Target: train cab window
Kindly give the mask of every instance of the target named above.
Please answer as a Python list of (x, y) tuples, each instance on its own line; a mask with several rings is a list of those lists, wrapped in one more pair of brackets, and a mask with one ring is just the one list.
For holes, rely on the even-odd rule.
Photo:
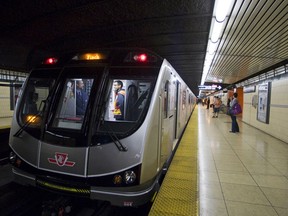
[(119, 138), (123, 138), (134, 132), (143, 122), (147, 113), (151, 99), (152, 94), (155, 83), (154, 77), (147, 78), (147, 76), (141, 79), (135, 76), (129, 79), (117, 78), (113, 77), (108, 80), (109, 85), (107, 89), (106, 96), (102, 96), (104, 100), (102, 112), (100, 114), (101, 122), (97, 128), (93, 137), (93, 143), (107, 143)]
[(64, 84), (57, 110), (56, 115), (53, 122), (53, 127), (64, 128), (77, 129), (77, 130), (81, 129), (87, 106), (93, 82), (93, 79), (72, 78), (74, 79), (67, 78)]
[(27, 83), (23, 99), (24, 100), (21, 107), (21, 119), (23, 124), (28, 127), (39, 127), (42, 121), (42, 117), (44, 106), (46, 102), (46, 100), (55, 82), (55, 79), (51, 78), (32, 78), (30, 77)]

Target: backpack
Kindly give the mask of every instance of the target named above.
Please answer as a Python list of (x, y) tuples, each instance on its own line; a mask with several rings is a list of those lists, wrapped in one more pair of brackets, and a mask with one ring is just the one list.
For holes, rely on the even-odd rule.
[(240, 104), (238, 103), (237, 103), (233, 105), (233, 108), (232, 106), (229, 112), (230, 112), (230, 115), (236, 115), (242, 113), (242, 109)]

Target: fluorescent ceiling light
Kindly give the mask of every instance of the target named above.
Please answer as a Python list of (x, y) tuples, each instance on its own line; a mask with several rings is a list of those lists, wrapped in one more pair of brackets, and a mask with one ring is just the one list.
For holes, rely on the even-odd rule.
[(224, 23), (222, 22), (220, 23), (216, 21), (218, 20), (214, 19), (212, 20), (214, 20), (212, 32), (211, 39), (212, 42), (215, 43), (218, 41), (222, 32), (223, 26)]
[(216, 53), (218, 45), (219, 45), (221, 39), (221, 35), (223, 34), (224, 25), (226, 24), (225, 19), (230, 15), (232, 8), (233, 4), (231, 3), (235, 3), (235, 0), (216, 0), (214, 9), (213, 14), (212, 23), (211, 23), (209, 39), (205, 59), (201, 81), (201, 85), (203, 85), (209, 75), (208, 75), (212, 62), (213, 64), (213, 59)]
[(216, 20), (219, 22), (223, 22), (228, 15), (229, 15), (228, 12), (231, 11), (232, 2), (236, 0), (218, 0), (217, 2), (216, 0), (215, 8), (215, 12)]
[(211, 56), (213, 54), (214, 55), (219, 43), (215, 42), (217, 43), (212, 42), (212, 40), (209, 40), (208, 43), (208, 52)]

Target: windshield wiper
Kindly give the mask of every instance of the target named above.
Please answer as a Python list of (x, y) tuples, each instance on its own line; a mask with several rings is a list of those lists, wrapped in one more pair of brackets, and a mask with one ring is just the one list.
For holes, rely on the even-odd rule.
[[(15, 137), (19, 137), (22, 133), (29, 125), (33, 123), (33, 121), (31, 120), (26, 120), (26, 121), (13, 136)], [(46, 101), (47, 100), (42, 100), (40, 104), (39, 109), (40, 110), (37, 114), (33, 115), (32, 116), (30, 119), (35, 119), (43, 114), (43, 112), (41, 108), (43, 103), (44, 105)]]
[(121, 142), (115, 133), (110, 127), (108, 129), (108, 126), (103, 123), (102, 123), (104, 127), (105, 128), (107, 133), (111, 139), (118, 149), (120, 151), (124, 151), (124, 152), (128, 151), (128, 148), (121, 143)]

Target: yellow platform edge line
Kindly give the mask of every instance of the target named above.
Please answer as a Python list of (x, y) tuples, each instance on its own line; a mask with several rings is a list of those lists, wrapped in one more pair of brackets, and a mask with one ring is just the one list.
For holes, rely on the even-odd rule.
[(12, 118), (13, 117), (0, 117), (0, 129), (9, 129), (11, 128)]
[(198, 147), (198, 110), (196, 106), (182, 137), (179, 144), (160, 189), (157, 195), (149, 213), (149, 216), (176, 216), (194, 216), (198, 215), (199, 210), (198, 189), (198, 173), (197, 175), (198, 167), (197, 161)]
[(4, 126), (0, 126), (0, 130), (3, 129), (10, 129), (12, 127), (9, 125), (5, 125), (7, 126), (2, 125)]

